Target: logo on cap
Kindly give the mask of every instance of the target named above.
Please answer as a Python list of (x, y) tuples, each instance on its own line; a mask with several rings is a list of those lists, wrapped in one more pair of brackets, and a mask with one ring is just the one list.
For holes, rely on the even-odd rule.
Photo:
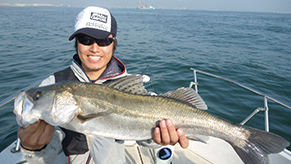
[(93, 12), (91, 12), (90, 20), (91, 19), (92, 20), (99, 21), (105, 23), (107, 23), (108, 16), (104, 14)]

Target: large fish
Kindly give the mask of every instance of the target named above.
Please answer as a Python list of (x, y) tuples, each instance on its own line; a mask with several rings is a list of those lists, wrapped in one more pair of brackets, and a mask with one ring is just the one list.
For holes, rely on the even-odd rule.
[(131, 75), (103, 85), (85, 83), (67, 82), (41, 87), (33, 88), (19, 93), (15, 101), (15, 112), (19, 126), (26, 127), (39, 119), (41, 119), (52, 125), (61, 127), (86, 134), (113, 138), (120, 140), (142, 140), (151, 139), (154, 127), (156, 127), (159, 120), (171, 118), (176, 128), (181, 128), (189, 139), (201, 141), (200, 136), (213, 136), (224, 140), (230, 144), (240, 157), (244, 163), (269, 163), (268, 154), (281, 152), (290, 144), (287, 140), (275, 134), (245, 126), (234, 124), (219, 118), (208, 113), (201, 109), (207, 109), (207, 107), (199, 95), (191, 88), (182, 88), (159, 95), (155, 96), (147, 95), (143, 85), (141, 76)]

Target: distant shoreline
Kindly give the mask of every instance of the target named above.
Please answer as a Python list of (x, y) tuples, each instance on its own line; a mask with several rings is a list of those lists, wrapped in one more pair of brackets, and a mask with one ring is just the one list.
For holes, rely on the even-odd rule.
[(0, 4), (0, 7), (48, 7), (46, 6), (53, 7), (71, 7), (69, 6), (65, 6), (62, 4), (58, 5), (48, 4), (24, 4), (18, 3), (14, 4), (2, 3), (4, 4)]
[[(288, 12), (268, 11), (262, 12), (264, 11), (231, 11), (225, 10), (207, 9), (203, 9), (205, 10), (199, 9), (191, 9), (186, 7), (178, 8), (172, 8), (158, 7), (154, 9), (158, 9), (173, 10), (192, 10), (209, 11), (227, 12), (247, 12), (264, 13), (269, 13), (286, 14), (291, 14), (291, 12)], [(76, 8), (85, 6), (75, 6), (67, 5), (59, 4), (61, 5), (45, 4), (25, 4), (17, 3), (13, 4), (3, 3), (4, 4), (0, 4), (0, 7), (78, 7)], [(137, 9), (137, 7), (108, 7), (109, 9), (114, 8), (120, 8)]]

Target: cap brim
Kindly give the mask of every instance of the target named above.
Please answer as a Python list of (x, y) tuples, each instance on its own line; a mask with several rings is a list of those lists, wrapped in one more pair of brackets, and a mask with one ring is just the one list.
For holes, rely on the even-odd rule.
[(75, 32), (71, 35), (69, 39), (70, 41), (74, 39), (76, 36), (76, 35), (80, 34), (84, 34), (92, 37), (98, 39), (104, 39), (106, 38), (111, 34), (108, 32), (96, 29), (88, 28), (83, 28), (81, 29), (80, 29)]

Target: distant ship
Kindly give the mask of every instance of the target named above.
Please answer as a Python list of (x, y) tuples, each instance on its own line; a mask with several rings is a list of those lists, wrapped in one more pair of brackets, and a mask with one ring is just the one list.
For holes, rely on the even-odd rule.
[(141, 6), (137, 8), (140, 9), (154, 9), (156, 8), (152, 6), (148, 6), (146, 5), (141, 3), (141, 1), (139, 1), (140, 5)]

